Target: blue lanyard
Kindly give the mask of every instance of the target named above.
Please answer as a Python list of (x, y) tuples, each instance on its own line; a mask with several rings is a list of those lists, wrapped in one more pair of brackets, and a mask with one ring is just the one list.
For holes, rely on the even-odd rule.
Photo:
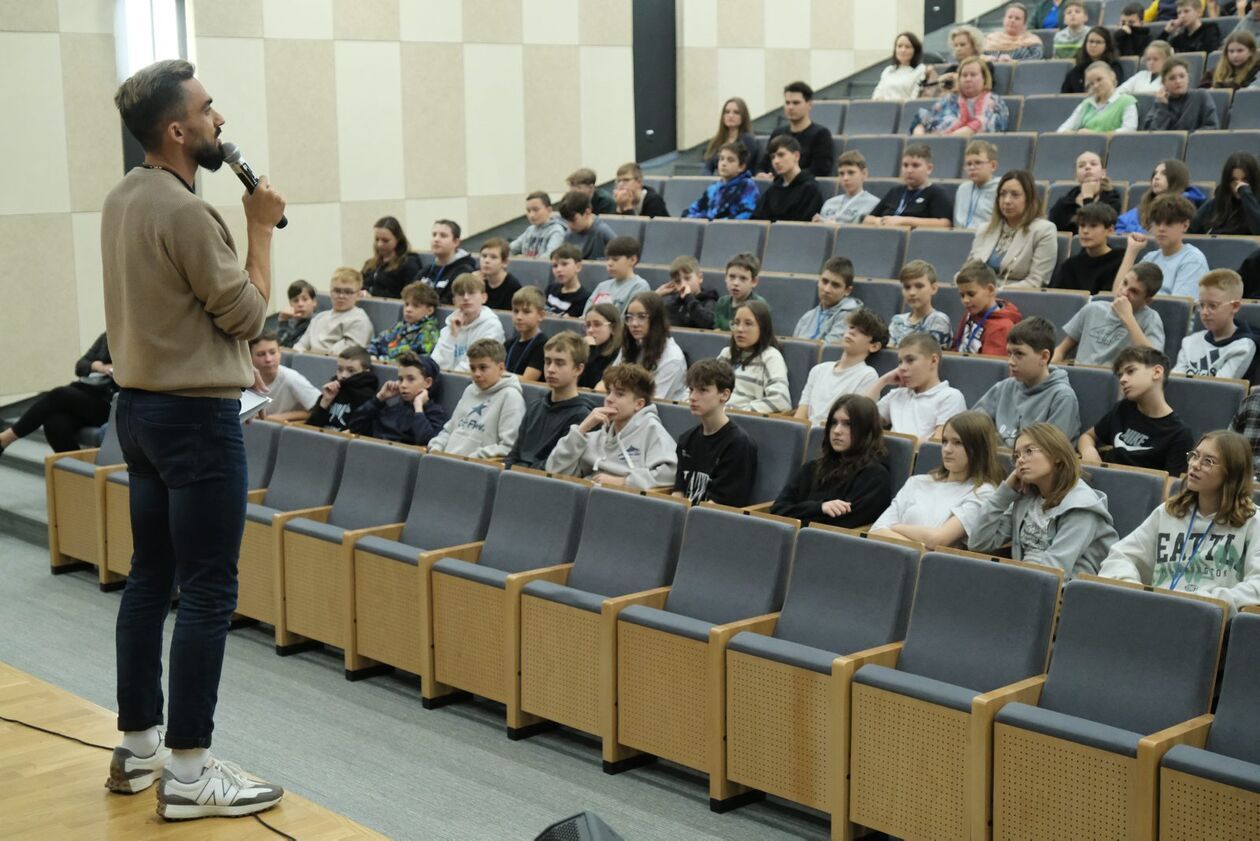
[(1215, 524), (1215, 519), (1211, 520), (1207, 529), (1195, 542), (1188, 558), (1186, 554), (1186, 547), (1189, 543), (1197, 517), (1197, 504), (1192, 512), (1189, 525), (1184, 536), (1180, 554), (1181, 564), (1174, 558), (1174, 570), (1170, 580), (1169, 589), (1174, 590), (1187, 572), (1190, 564), (1198, 555), (1204, 541), (1210, 534)]
[(821, 329), (827, 310), (824, 310), (820, 304), (818, 314), (816, 318), (816, 322), (810, 339), (818, 339), (821, 333)]
[(974, 213), (980, 197), (980, 190), (973, 185), (972, 194), (967, 217), (965, 227), (970, 228), (974, 218)]
[(902, 197), (895, 212), (894, 216), (901, 216), (913, 198), (917, 198), (922, 191), (922, 188), (915, 190), (911, 190), (907, 188)]
[(998, 308), (996, 304), (986, 310), (979, 321), (975, 323), (972, 329), (968, 334), (967, 339), (959, 349), (960, 351), (967, 352), (978, 333), (982, 331), (985, 323), (990, 315)]

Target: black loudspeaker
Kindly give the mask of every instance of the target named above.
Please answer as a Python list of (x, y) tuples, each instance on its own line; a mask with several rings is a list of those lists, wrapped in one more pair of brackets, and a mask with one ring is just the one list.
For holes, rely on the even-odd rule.
[(602, 820), (592, 812), (583, 812), (553, 824), (542, 831), (533, 841), (625, 841), (616, 833)]

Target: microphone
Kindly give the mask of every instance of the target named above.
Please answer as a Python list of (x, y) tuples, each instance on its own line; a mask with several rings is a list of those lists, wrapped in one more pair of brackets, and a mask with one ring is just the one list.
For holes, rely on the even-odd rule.
[[(224, 141), (221, 145), (224, 160), (238, 177), (249, 193), (254, 193), (259, 181), (247, 162), (243, 158), (239, 148), (236, 144)], [(287, 219), (283, 214), (275, 227), (281, 229), (287, 227)]]

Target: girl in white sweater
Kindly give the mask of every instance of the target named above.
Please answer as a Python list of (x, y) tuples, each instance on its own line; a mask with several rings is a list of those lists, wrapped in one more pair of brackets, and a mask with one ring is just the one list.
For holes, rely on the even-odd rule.
[(879, 81), (871, 97), (874, 101), (906, 102), (919, 96), (926, 75), (927, 65), (922, 62), (923, 49), (921, 41), (914, 33), (904, 32), (896, 37), (890, 64), (884, 68)]
[(1099, 575), (1227, 600), (1233, 609), (1260, 603), (1260, 523), (1252, 496), (1252, 450), (1247, 440), (1238, 433), (1222, 430), (1205, 434), (1188, 456), (1188, 471), (1180, 492), (1155, 509), (1141, 525), (1111, 548), (1099, 571)]
[(717, 358), (730, 363), (735, 373), (735, 389), (727, 404), (728, 408), (764, 414), (790, 411), (791, 405), (787, 368), (773, 331), (773, 325), (769, 307), (761, 301), (750, 301), (736, 308), (731, 324), (732, 338), (729, 346), (722, 349)]
[(685, 382), (687, 360), (682, 350), (670, 335), (670, 326), (662, 299), (657, 293), (648, 291), (635, 294), (626, 308), (622, 347), (613, 364), (633, 363), (640, 365), (653, 375), (655, 383), (654, 400), (685, 400), (688, 393)]

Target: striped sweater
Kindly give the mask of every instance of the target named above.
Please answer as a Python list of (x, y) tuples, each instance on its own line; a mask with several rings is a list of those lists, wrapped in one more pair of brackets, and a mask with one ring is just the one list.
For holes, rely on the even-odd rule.
[[(786, 364), (780, 350), (770, 347), (746, 364), (733, 366), (735, 374), (735, 389), (727, 405), (728, 408), (763, 414), (790, 411), (791, 401)], [(730, 362), (731, 358), (730, 347), (721, 349), (718, 358)]]

